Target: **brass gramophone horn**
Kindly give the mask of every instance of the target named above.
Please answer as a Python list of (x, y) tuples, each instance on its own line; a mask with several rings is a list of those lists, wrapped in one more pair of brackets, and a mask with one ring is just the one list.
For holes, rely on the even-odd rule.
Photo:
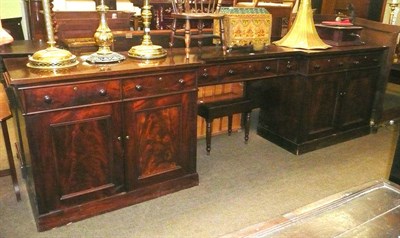
[(273, 42), (275, 45), (293, 48), (310, 49), (326, 49), (332, 47), (324, 43), (319, 36), (314, 25), (313, 14), (311, 6), (311, 0), (300, 0), (300, 5), (294, 22), (288, 33), (280, 40)]

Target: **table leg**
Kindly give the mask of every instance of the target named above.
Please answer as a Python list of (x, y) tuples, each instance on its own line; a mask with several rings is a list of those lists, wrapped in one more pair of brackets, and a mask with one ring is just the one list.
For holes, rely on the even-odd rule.
[(5, 146), (7, 154), (7, 156), (10, 168), (10, 172), (13, 184), (14, 190), (16, 195), (17, 201), (20, 201), (21, 199), (20, 190), (17, 177), (16, 170), (12, 153), (11, 147), (8, 130), (6, 121), (1, 121), (1, 125), (4, 139)]

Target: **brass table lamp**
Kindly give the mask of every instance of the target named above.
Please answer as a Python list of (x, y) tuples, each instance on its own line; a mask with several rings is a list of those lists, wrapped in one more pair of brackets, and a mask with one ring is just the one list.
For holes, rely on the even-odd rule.
[(109, 9), (108, 6), (104, 5), (104, 0), (102, 0), (100, 5), (96, 9), (100, 15), (100, 22), (98, 27), (94, 35), (95, 41), (99, 48), (97, 52), (90, 55), (86, 60), (87, 62), (92, 63), (108, 63), (121, 62), (126, 58), (124, 56), (118, 53), (111, 51), (110, 48), (114, 39), (111, 29), (108, 27), (106, 19), (106, 13)]
[(47, 33), (48, 40), (47, 42), (49, 46), (48, 48), (34, 53), (33, 55), (29, 57), (29, 61), (27, 66), (31, 68), (46, 69), (55, 69), (71, 67), (76, 65), (80, 62), (77, 59), (77, 57), (66, 50), (57, 48), (56, 43), (54, 39), (54, 35), (51, 16), (50, 11), (49, 0), (42, 0), (45, 22)]
[(153, 45), (151, 39), (149, 32), (150, 34), (150, 27), (152, 15), (151, 11), (151, 7), (149, 4), (149, 0), (145, 0), (144, 5), (142, 9), (141, 16), (142, 14), (144, 29), (144, 34), (143, 39), (141, 45), (135, 46), (134, 46), (129, 50), (128, 55), (131, 57), (141, 59), (153, 59), (165, 57), (168, 53), (162, 47), (157, 45)]

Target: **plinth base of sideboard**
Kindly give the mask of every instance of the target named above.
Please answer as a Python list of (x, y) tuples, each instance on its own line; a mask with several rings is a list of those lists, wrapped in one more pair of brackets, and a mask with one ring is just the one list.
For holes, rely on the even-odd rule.
[(65, 208), (40, 215), (35, 218), (38, 231), (45, 231), (57, 227), (105, 213), (156, 198), (168, 194), (199, 185), (199, 178), (197, 173), (193, 173), (179, 178), (170, 180), (160, 183), (138, 189), (133, 191), (120, 193), (113, 196), (98, 200)]
[(277, 134), (270, 130), (261, 126), (257, 126), (257, 134), (267, 140), (279, 146), (296, 155), (300, 155), (309, 152), (319, 149), (323, 148), (343, 142), (370, 134), (371, 130), (369, 126), (362, 127), (347, 131), (334, 134), (324, 137), (302, 143), (297, 143)]

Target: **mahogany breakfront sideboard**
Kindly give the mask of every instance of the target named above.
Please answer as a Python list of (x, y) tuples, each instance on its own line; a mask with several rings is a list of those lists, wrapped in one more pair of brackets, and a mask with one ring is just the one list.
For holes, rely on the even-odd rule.
[(246, 96), (254, 99), (260, 107), (260, 116), (257, 131), (259, 135), (296, 154), (305, 152), (370, 133), (370, 122), (381, 77), (382, 65), (386, 58), (387, 47), (365, 45), (313, 51), (306, 51), (283, 48), (271, 45), (262, 52), (253, 52), (246, 50), (234, 50), (224, 57), (216, 47), (205, 48), (201, 55), (192, 55), (187, 62), (181, 49), (173, 49), (165, 59), (145, 61), (128, 58), (121, 63), (108, 65), (92, 65), (81, 62), (74, 68), (50, 71), (26, 68), (27, 58), (4, 59), (6, 71), (4, 77), (16, 106), (14, 112), (20, 135), (19, 150), (27, 171), (27, 186), (38, 230), (41, 231), (154, 198), (183, 189), (198, 185), (198, 175), (196, 171), (196, 133), (197, 91), (200, 86), (244, 81)]

